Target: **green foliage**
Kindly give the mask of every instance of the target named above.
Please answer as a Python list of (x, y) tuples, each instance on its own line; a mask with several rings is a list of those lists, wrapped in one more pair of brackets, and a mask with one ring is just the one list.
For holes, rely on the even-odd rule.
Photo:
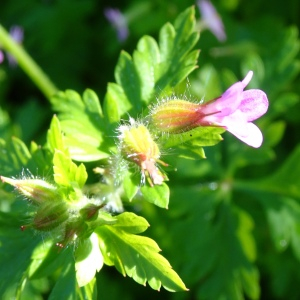
[(105, 127), (102, 113), (98, 98), (94, 92), (90, 90), (85, 91), (82, 98), (74, 91), (69, 90), (64, 93), (60, 92), (55, 96), (51, 98), (52, 105), (54, 110), (59, 112), (59, 116), (62, 128), (65, 134), (65, 141), (73, 159), (81, 161), (89, 161), (102, 159), (108, 157), (107, 149), (102, 145), (105, 135)]
[(158, 44), (152, 37), (144, 36), (138, 43), (137, 49), (134, 53), (132, 57), (124, 51), (121, 52), (115, 71), (116, 84), (114, 83), (108, 85), (104, 103), (104, 108), (105, 114), (111, 123), (119, 122), (128, 112), (133, 117), (139, 116), (143, 108), (148, 104), (154, 101), (159, 94), (168, 95), (171, 89), (175, 87), (181, 82), (195, 69), (199, 52), (196, 50), (191, 51), (200, 36), (195, 30), (194, 8), (189, 8), (182, 13), (176, 20), (174, 26), (168, 23), (160, 31)]
[(186, 287), (179, 277), (172, 269), (170, 265), (166, 259), (158, 253), (160, 249), (154, 241), (146, 237), (135, 235), (139, 233), (143, 232), (148, 225), (147, 221), (141, 217), (138, 217), (130, 213), (124, 213), (119, 216), (116, 225), (99, 227), (96, 231), (100, 239), (100, 247), (103, 254), (104, 252), (104, 262), (108, 265), (113, 265), (125, 276), (126, 274), (131, 277), (137, 282), (144, 285), (147, 281), (153, 289), (158, 290), (162, 286), (169, 291), (175, 291), (186, 290)]
[[(224, 22), (228, 40), (221, 44), (203, 26), (194, 7), (186, 8), (183, 2), (124, 1), (121, 7), (130, 32), (128, 39), (122, 43), (116, 39), (114, 29), (103, 17), (103, 7), (95, 0), (73, 2), (69, 0), (41, 2), (27, 0), (21, 3), (5, 0), (0, 13), (1, 21), (7, 27), (17, 18), (25, 32), (24, 47), (16, 46), (12, 52), (22, 68), (48, 98), (56, 89), (43, 73), (34, 77), (33, 64), (24, 64), (22, 53), (27, 49), (53, 79), (66, 92), (59, 92), (50, 99), (54, 117), (41, 96), (19, 70), (6, 63), (8, 48), (0, 29), (0, 43), (6, 59), (0, 66), (0, 175), (23, 180), (39, 179), (51, 184), (55, 191), (41, 204), (21, 197), (4, 182), (0, 182), (0, 299), (132, 299), (252, 299), (298, 299), (300, 295), (296, 287), (300, 278), (299, 267), (300, 253), (300, 220), (299, 75), (299, 53), (300, 45), (298, 27), (289, 23), (297, 21), (298, 2), (293, 0), (281, 11), (278, 0), (271, 6), (264, 2), (221, 1), (214, 3)], [(265, 90), (270, 103), (268, 113), (256, 123), (263, 132), (264, 142), (261, 148), (255, 150), (242, 144), (219, 127), (201, 127), (177, 134), (160, 134), (149, 125), (148, 112), (158, 103), (176, 98), (201, 103), (218, 97), (232, 84), (240, 80), (251, 69), (255, 74), (247, 88)], [(125, 158), (120, 152), (121, 127), (131, 117), (148, 128), (160, 151), (160, 157), (146, 153), (130, 153)], [(163, 175), (164, 182), (150, 187), (148, 171)], [(165, 291), (187, 291), (186, 284), (190, 292), (174, 294)], [(161, 254), (159, 244), (174, 268)], [(115, 276), (116, 271), (111, 266), (128, 279)], [(134, 283), (151, 286), (152, 290)], [(94, 91), (101, 95), (102, 103)], [(140, 235), (146, 231), (149, 237)]]

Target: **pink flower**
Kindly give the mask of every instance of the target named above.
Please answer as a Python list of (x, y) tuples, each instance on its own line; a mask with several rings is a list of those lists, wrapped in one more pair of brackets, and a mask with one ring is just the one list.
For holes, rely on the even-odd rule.
[(224, 30), (224, 26), (220, 17), (216, 10), (210, 1), (206, 0), (197, 0), (197, 4), (201, 13), (202, 19), (203, 22), (205, 27), (209, 29), (217, 38), (221, 42), (226, 40), (226, 35)]
[(266, 113), (268, 106), (268, 100), (266, 95), (262, 90), (254, 89), (244, 91), (244, 89), (248, 84), (253, 76), (253, 72), (249, 71), (244, 80), (234, 84), (222, 94), (223, 95), (215, 100), (202, 105), (198, 112), (200, 116), (196, 123), (201, 126), (219, 126), (224, 128), (245, 143), (253, 147), (257, 148), (261, 146), (263, 139), (262, 133), (258, 127), (251, 122), (257, 119)]

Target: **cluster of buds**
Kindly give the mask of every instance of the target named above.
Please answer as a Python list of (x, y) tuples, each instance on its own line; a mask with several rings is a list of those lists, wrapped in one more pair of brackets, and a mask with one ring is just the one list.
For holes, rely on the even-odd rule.
[(28, 228), (32, 228), (38, 232), (51, 232), (53, 236), (55, 234), (58, 239), (56, 245), (60, 247), (64, 247), (70, 243), (74, 242), (77, 237), (84, 236), (87, 232), (89, 222), (91, 222), (97, 219), (99, 210), (105, 205), (103, 204), (99, 204), (98, 201), (94, 201), (95, 203), (83, 196), (76, 204), (66, 201), (64, 196), (57, 186), (52, 185), (44, 180), (35, 178), (23, 179), (14, 179), (2, 176), (0, 176), (1, 181), (11, 185), (23, 196), (31, 202), (35, 209), (35, 211), (29, 223), (20, 227), (22, 231)]
[(268, 100), (266, 95), (263, 91), (256, 89), (244, 90), (253, 76), (253, 72), (249, 71), (245, 78), (229, 87), (221, 96), (213, 100), (203, 103), (195, 103), (182, 99), (175, 99), (161, 100), (157, 105), (153, 107), (147, 120), (149, 123), (150, 132), (146, 125), (130, 119), (129, 125), (121, 125), (119, 128), (119, 136), (121, 152), (126, 159), (131, 161), (139, 166), (143, 176), (146, 176), (151, 186), (162, 183), (167, 177), (158, 169), (157, 165), (160, 161), (161, 152), (157, 143), (152, 136), (157, 133), (170, 135), (183, 133), (191, 130), (197, 127), (220, 127), (228, 131), (242, 141), (252, 147), (257, 148), (261, 146), (263, 139), (260, 129), (252, 122), (265, 114), (268, 108)]

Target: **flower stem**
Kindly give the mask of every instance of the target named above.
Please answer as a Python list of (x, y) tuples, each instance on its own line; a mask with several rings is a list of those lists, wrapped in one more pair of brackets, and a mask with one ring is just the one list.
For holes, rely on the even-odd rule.
[(28, 54), (21, 45), (14, 41), (7, 31), (0, 24), (0, 42), (1, 48), (13, 55), (16, 60), (20, 66), (24, 71), (31, 79), (41, 91), (48, 99), (55, 94), (58, 90), (42, 70), (36, 63)]

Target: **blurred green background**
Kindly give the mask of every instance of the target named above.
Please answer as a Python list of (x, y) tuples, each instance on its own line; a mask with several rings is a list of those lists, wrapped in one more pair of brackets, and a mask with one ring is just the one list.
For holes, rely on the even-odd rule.
[[(266, 92), (270, 101), (270, 110), (260, 122), (265, 138), (265, 144), (256, 153), (225, 133), (225, 141), (216, 147), (205, 149), (208, 159), (204, 161), (176, 160), (177, 173), (170, 172), (171, 202), (168, 212), (145, 204), (139, 208), (152, 225), (146, 234), (152, 236), (163, 249), (163, 253), (191, 290), (187, 293), (170, 294), (164, 291), (158, 293), (135, 283), (129, 278), (123, 278), (115, 269), (106, 267), (98, 276), (98, 299), (105, 299), (243, 299), (227, 296), (233, 295), (226, 278), (238, 276), (233, 268), (217, 268), (219, 263), (228, 259), (228, 255), (237, 255), (224, 244), (230, 245), (231, 241), (220, 229), (202, 248), (193, 241), (206, 238), (210, 233), (195, 212), (204, 215), (217, 210), (226, 210), (219, 201), (218, 187), (228, 173), (235, 178), (246, 180), (253, 179), (257, 182), (276, 171), (290, 156), (299, 143), (300, 117), (300, 75), (299, 50), (300, 4), (299, 0), (275, 1), (215, 0), (214, 4), (224, 23), (227, 39), (223, 44), (209, 31), (202, 31), (197, 48), (201, 49), (199, 67), (189, 78), (190, 86), (183, 92), (199, 99), (211, 99), (219, 95), (236, 79), (241, 80), (249, 69), (254, 70), (254, 77), (249, 88), (260, 88)], [(147, 0), (102, 1), (89, 0), (2, 0), (0, 6), (0, 23), (8, 29), (16, 24), (24, 29), (24, 47), (60, 90), (73, 89), (81, 94), (86, 87), (95, 90), (101, 100), (105, 96), (107, 82), (114, 81), (114, 68), (122, 48), (132, 54), (139, 39), (146, 34), (157, 39), (160, 27), (167, 22), (173, 22), (177, 15), (189, 6), (196, 5), (194, 1), (175, 0), (171, 1)], [(257, 250), (254, 260), (260, 274), (261, 299), (300, 299), (300, 292), (297, 288), (300, 278), (299, 245), (295, 242), (291, 248), (289, 242), (294, 234), (300, 236), (300, 215), (290, 208), (270, 216), (270, 207), (254, 201), (255, 195), (242, 193), (243, 188), (237, 188), (230, 197), (233, 206), (247, 212), (247, 216), (239, 215), (240, 222), (247, 228), (253, 233)], [(13, 135), (21, 138), (28, 144), (32, 139), (42, 144), (53, 113), (48, 101), (18, 66), (11, 66), (6, 58), (0, 66), (0, 137), (7, 139)], [(109, 7), (118, 8), (123, 13), (128, 25), (129, 35), (125, 41), (118, 40), (116, 31), (105, 17), (104, 10)], [(279, 234), (289, 240), (282, 247), (276, 246), (276, 229), (283, 227), (286, 231)], [(228, 222), (222, 223), (231, 233), (237, 230), (231, 213), (224, 213), (228, 218)], [(207, 256), (215, 255), (216, 249), (225, 254), (216, 260)], [(218, 275), (219, 279), (208, 284), (211, 272)], [(255, 299), (256, 291), (248, 293), (249, 299)], [(282, 178), (282, 184), (289, 183), (289, 177)], [(293, 197), (298, 206), (300, 196)], [(214, 202), (219, 209), (210, 208)], [(299, 180), (293, 183), (298, 190)], [(197, 18), (202, 17), (197, 9)], [(206, 283), (206, 290), (201, 288)]]

